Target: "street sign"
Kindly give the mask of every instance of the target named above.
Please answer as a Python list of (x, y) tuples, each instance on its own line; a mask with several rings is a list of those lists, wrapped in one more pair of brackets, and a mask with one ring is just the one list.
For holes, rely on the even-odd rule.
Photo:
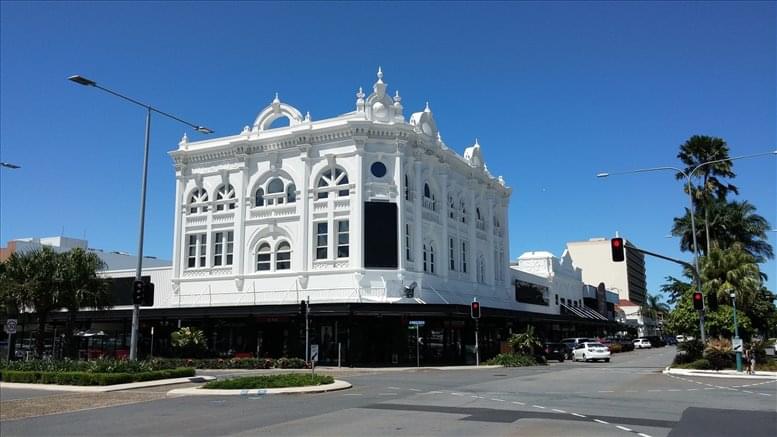
[(6, 323), (4, 327), (4, 331), (8, 334), (15, 334), (17, 329), (17, 319), (7, 319)]
[(425, 325), (425, 321), (419, 320), (411, 320), (407, 323), (410, 325), (417, 326), (423, 326)]
[(311, 361), (316, 362), (318, 362), (319, 354), (319, 345), (317, 344), (311, 344)]
[(743, 350), (743, 340), (740, 338), (737, 338), (733, 339), (733, 348), (734, 352), (742, 352)]

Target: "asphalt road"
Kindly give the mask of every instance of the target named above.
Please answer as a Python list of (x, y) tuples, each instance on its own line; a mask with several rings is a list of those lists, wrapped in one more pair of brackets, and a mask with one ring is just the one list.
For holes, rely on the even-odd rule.
[(310, 395), (158, 398), (160, 389), (145, 390), (149, 401), (134, 393), (140, 400), (118, 406), (85, 408), (79, 411), (0, 422), (1, 435), (166, 435), (441, 435), (616, 436), (774, 436), (777, 431), (777, 384), (773, 381), (666, 376), (659, 372), (673, 358), (673, 347), (614, 355), (611, 363), (566, 363), (534, 368), (458, 370), (416, 370), (397, 372), (352, 372), (334, 376), (350, 381), (355, 388), (338, 392)]

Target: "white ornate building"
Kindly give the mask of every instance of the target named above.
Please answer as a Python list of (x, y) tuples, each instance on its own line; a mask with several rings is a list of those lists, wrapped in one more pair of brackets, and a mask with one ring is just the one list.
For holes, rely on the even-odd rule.
[[(511, 192), (502, 179), (490, 175), (477, 141), (460, 156), (442, 141), (430, 105), (406, 119), (398, 91), (391, 98), (379, 68), (373, 91), (368, 97), (359, 88), (354, 111), (339, 116), (316, 121), (277, 97), (238, 135), (191, 142), (185, 136), (171, 154), (176, 168), (175, 218), (172, 289), (158, 300), (159, 306), (295, 304), (309, 296), (312, 303), (330, 302), (466, 304), (476, 298), (488, 307), (515, 308), (509, 277), (507, 210)], [(412, 298), (406, 297), (405, 287), (417, 283)], [(287, 119), (288, 125), (277, 127), (278, 119)]]

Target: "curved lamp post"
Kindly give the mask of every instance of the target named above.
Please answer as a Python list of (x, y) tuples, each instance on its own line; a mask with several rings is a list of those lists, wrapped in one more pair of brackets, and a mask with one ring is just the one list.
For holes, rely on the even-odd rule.
[[(740, 340), (738, 333), (738, 327), (736, 315), (736, 293), (731, 291), (730, 296), (732, 301), (733, 317), (735, 332), (734, 343), (738, 344)], [(742, 350), (736, 350), (736, 368), (738, 373), (742, 372)]]
[[(68, 77), (69, 80), (80, 85), (93, 87), (101, 90), (146, 109), (145, 136), (142, 180), (141, 189), (141, 195), (137, 262), (135, 280), (140, 282), (142, 273), (145, 210), (148, 161), (151, 118), (152, 111), (191, 127), (198, 132), (208, 134), (215, 132), (204, 126), (193, 124), (173, 115), (99, 85), (94, 81), (78, 75)], [(137, 360), (137, 348), (139, 321), (139, 304), (135, 303), (133, 306), (132, 317), (132, 325), (129, 360)]]
[[(696, 273), (696, 278), (697, 290), (701, 293), (700, 271), (698, 257), (698, 250), (695, 223), (695, 212), (692, 193), (692, 179), (696, 171), (706, 166), (717, 163), (770, 155), (777, 155), (777, 150), (774, 151), (709, 161), (701, 163), (687, 173), (683, 170), (679, 168), (671, 166), (664, 166), (611, 173), (603, 172), (597, 174), (598, 179), (612, 176), (634, 174), (650, 172), (670, 170), (675, 171), (681, 174), (685, 177), (687, 185), (693, 240), (694, 262)], [(703, 343), (706, 341), (704, 327), (704, 310), (700, 310), (700, 329), (701, 339)]]

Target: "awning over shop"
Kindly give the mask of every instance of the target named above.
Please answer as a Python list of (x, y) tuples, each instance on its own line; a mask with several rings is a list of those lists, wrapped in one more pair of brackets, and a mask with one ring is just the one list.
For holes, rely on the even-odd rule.
[(576, 316), (582, 319), (596, 320), (609, 321), (606, 317), (600, 314), (596, 311), (585, 306), (576, 307), (563, 304), (560, 306), (568, 313)]

